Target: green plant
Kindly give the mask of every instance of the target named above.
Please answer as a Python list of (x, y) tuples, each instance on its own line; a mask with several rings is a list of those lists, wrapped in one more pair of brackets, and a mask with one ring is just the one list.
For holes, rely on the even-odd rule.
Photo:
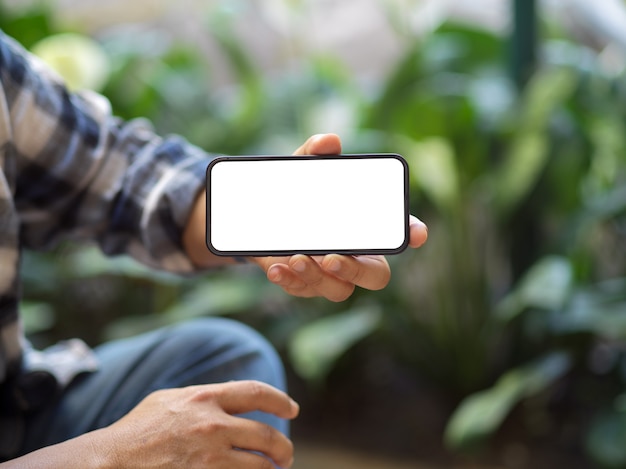
[[(386, 292), (373, 295), (367, 300), (378, 304), (385, 313), (378, 328), (389, 338), (389, 346), (418, 372), (426, 374), (444, 388), (461, 395), (484, 385), (504, 361), (502, 346), (510, 331), (492, 319), (494, 298), (508, 290), (515, 280), (515, 269), (522, 270), (533, 261), (529, 256), (520, 267), (510, 260), (510, 252), (519, 248), (508, 235), (508, 224), (526, 209), (550, 162), (553, 117), (574, 92), (575, 78), (568, 70), (547, 71), (537, 75), (524, 95), (517, 98), (501, 66), (502, 39), (485, 32), (451, 25), (446, 25), (421, 42), (411, 47), (376, 98), (367, 106), (361, 132), (370, 144), (374, 135), (380, 148), (394, 148), (406, 157), (411, 168), (413, 213), (423, 216), (430, 225), (430, 240), (420, 253), (394, 260), (398, 278)], [(495, 97), (486, 104), (487, 92)]]
[[(418, 314), (393, 333), (396, 340), (412, 321), (415, 325), (405, 339), (432, 345), (432, 337), (449, 341), (439, 350), (453, 359), (434, 359), (438, 370), (448, 378), (458, 376), (453, 389), (461, 392), (496, 381), (494, 387), (467, 397), (452, 418), (445, 437), (450, 448), (468, 447), (497, 430), (511, 409), (529, 397), (547, 393), (563, 376), (577, 371), (582, 388), (599, 379), (586, 362), (599, 344), (617, 354), (621, 347), (621, 281), (608, 290), (594, 285), (597, 280), (623, 275), (623, 267), (606, 256), (603, 241), (611, 242), (611, 256), (622, 257), (618, 242), (623, 211), (624, 119), (619, 104), (622, 98), (621, 83), (606, 76), (596, 62), (588, 69), (581, 69), (578, 62), (565, 63), (562, 56), (559, 64), (546, 64), (533, 78), (521, 99), (513, 101), (516, 115), (504, 120), (504, 126), (490, 127), (486, 135), (475, 129), (476, 135), (489, 143), (490, 157), (474, 179), (470, 176), (480, 158), (455, 134), (422, 140), (404, 153), (415, 160), (418, 186), (439, 211), (438, 221), (445, 230), (446, 241), (435, 254), (441, 275), (428, 290), (441, 292), (426, 323)], [(608, 467), (625, 467), (617, 436), (622, 427), (621, 408), (615, 404), (609, 412), (603, 407), (621, 393), (623, 382), (594, 397), (594, 403), (582, 398), (584, 410), (591, 412), (603, 411), (605, 415), (590, 426), (589, 454), (599, 463)], [(549, 43), (547, 48), (557, 48), (579, 57), (587, 52), (570, 43)], [(541, 258), (548, 253), (557, 253), (568, 258)], [(501, 301), (502, 292), (513, 291)], [(452, 367), (441, 371), (442, 363)], [(538, 310), (552, 312), (541, 316)], [(472, 252), (483, 254), (474, 259)]]
[[(604, 73), (596, 57), (583, 47), (559, 38), (544, 45), (545, 62), (519, 96), (502, 69), (503, 40), (487, 32), (446, 24), (423, 41), (411, 46), (377, 97), (368, 104), (361, 129), (363, 141), (403, 153), (411, 165), (413, 212), (423, 217), (430, 225), (430, 241), (420, 252), (393, 260), (397, 277), (386, 291), (359, 296), (336, 317), (334, 336), (340, 340), (342, 323), (353, 312), (358, 319), (363, 304), (380, 308), (383, 314), (376, 322), (363, 315), (358, 337), (366, 337), (364, 330), (386, 341), (388, 349), (418, 374), (427, 376), (448, 394), (464, 399), (450, 421), (446, 435), (447, 446), (457, 450), (470, 447), (494, 434), (519, 402), (551, 393), (557, 383), (569, 382), (571, 396), (599, 381), (587, 361), (600, 344), (612, 353), (621, 353), (622, 338), (619, 334), (621, 300), (614, 304), (610, 320), (602, 305), (614, 299), (595, 282), (624, 275), (621, 227), (624, 208), (624, 144), (623, 85)], [(623, 408), (609, 403), (620, 396), (624, 385), (619, 381), (595, 396), (597, 401), (581, 397), (581, 412), (605, 412), (589, 429), (589, 456), (612, 467), (620, 456), (618, 438), (623, 427)], [(332, 316), (305, 326), (309, 333), (294, 334), (291, 345), (303, 374), (314, 380), (324, 379), (331, 366), (322, 355), (317, 367), (310, 365), (311, 355), (298, 341), (316, 342), (311, 336), (332, 326)], [(611, 446), (611, 464), (600, 456)], [(355, 337), (346, 331), (344, 344), (351, 344)], [(620, 283), (610, 295), (621, 296)], [(541, 410), (549, 420), (549, 409)]]

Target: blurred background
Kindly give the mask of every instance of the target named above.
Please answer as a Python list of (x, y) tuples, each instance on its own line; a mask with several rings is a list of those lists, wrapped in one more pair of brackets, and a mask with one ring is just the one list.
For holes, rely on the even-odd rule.
[(228, 154), (291, 153), (309, 134), (331, 131), (342, 135), (345, 152), (399, 152), (411, 165), (411, 211), (429, 224), (429, 242), (421, 249), (390, 258), (394, 277), (385, 291), (359, 291), (346, 303), (292, 299), (266, 281), (260, 272), (244, 265), (186, 280), (145, 270), (127, 258), (104, 259), (94, 247), (65, 245), (50, 253), (28, 253), (24, 263), (25, 326), (36, 344), (42, 347), (61, 339), (80, 335), (92, 345), (200, 315), (229, 315), (256, 327), (274, 343), (287, 365), (291, 390), (304, 409), (293, 427), (297, 468), (622, 468), (626, 467), (626, 152), (626, 3), (621, 0), (259, 0), (110, 0), (0, 1), (0, 27), (57, 68), (74, 89), (92, 88), (106, 95), (123, 118), (148, 117), (161, 133), (178, 133), (210, 152)]

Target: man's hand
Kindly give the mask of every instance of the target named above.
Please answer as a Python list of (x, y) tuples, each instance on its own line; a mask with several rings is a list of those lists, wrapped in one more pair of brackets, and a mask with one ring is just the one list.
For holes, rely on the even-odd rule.
[(298, 405), (282, 392), (266, 384), (254, 381), (242, 381), (158, 391), (148, 396), (127, 415), (109, 427), (86, 434), (64, 443), (48, 447), (7, 463), (6, 468), (61, 468), (66, 469), (95, 467), (100, 468), (135, 469), (139, 468), (152, 469), (160, 468), (177, 469), (269, 469), (274, 467), (270, 461), (283, 468), (290, 468), (293, 461), (293, 444), (284, 435), (270, 426), (234, 415), (259, 410), (287, 419), (295, 418), (299, 411)]
[[(286, 257), (262, 257), (249, 259), (262, 268), (270, 281), (282, 287), (287, 293), (301, 297), (310, 297), (321, 296), (333, 301), (342, 301), (348, 298), (357, 286), (372, 290), (378, 290), (386, 287), (391, 275), (389, 266), (384, 256), (343, 256), (334, 254), (321, 257), (312, 257), (301, 255)], [(183, 244), (192, 261), (200, 267), (211, 267), (233, 262), (228, 258), (214, 256), (205, 246), (206, 206), (206, 195), (204, 191), (196, 203), (183, 238)], [(341, 142), (338, 136), (333, 134), (323, 134), (310, 137), (293, 155), (333, 155), (341, 153)], [(427, 227), (419, 220), (411, 215), (409, 246), (416, 249), (427, 240)]]
[[(260, 382), (243, 381), (159, 391), (149, 396), (126, 416), (109, 428), (118, 443), (119, 458), (116, 467), (124, 467), (124, 461), (135, 460), (129, 467), (138, 467), (136, 462), (141, 461), (142, 467), (195, 468), (257, 468), (269, 467), (266, 457), (285, 469), (291, 467), (293, 456), (293, 444), (282, 434), (270, 426), (233, 415), (259, 410), (287, 419), (296, 418), (299, 408), (286, 394)], [(264, 454), (265, 458), (250, 451)]]
[[(372, 290), (382, 289), (388, 284), (391, 274), (388, 263), (384, 256), (346, 256), (331, 254), (332, 255), (311, 257), (303, 255), (287, 257), (267, 257), (250, 259), (263, 269), (270, 281), (280, 286), (289, 294), (301, 297), (324, 297), (332, 301), (342, 301), (350, 297), (356, 286)], [(338, 136), (330, 134), (312, 136), (293, 154), (298, 155), (332, 155), (341, 153), (341, 142)], [(410, 223), (409, 247), (416, 248), (420, 246), (427, 240), (427, 227), (412, 215)]]

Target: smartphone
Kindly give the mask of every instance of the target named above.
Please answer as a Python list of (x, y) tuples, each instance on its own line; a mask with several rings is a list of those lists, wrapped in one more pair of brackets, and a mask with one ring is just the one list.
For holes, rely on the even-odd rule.
[(380, 254), (398, 254), (408, 246), (409, 226), (409, 175), (407, 162), (398, 154), (353, 154), (326, 156), (252, 156), (218, 157), (209, 164), (206, 177), (207, 210), (206, 243), (212, 253), (222, 256), (281, 256), (298, 254), (321, 255), (332, 253), (351, 255)]

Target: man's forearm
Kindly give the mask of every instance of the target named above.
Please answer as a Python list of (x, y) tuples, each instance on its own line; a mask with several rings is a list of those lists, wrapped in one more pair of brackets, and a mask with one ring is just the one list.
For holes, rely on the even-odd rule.
[(115, 457), (104, 442), (105, 438), (100, 438), (102, 430), (98, 430), (64, 442), (43, 448), (16, 459), (0, 464), (0, 469), (107, 469), (116, 467)]

